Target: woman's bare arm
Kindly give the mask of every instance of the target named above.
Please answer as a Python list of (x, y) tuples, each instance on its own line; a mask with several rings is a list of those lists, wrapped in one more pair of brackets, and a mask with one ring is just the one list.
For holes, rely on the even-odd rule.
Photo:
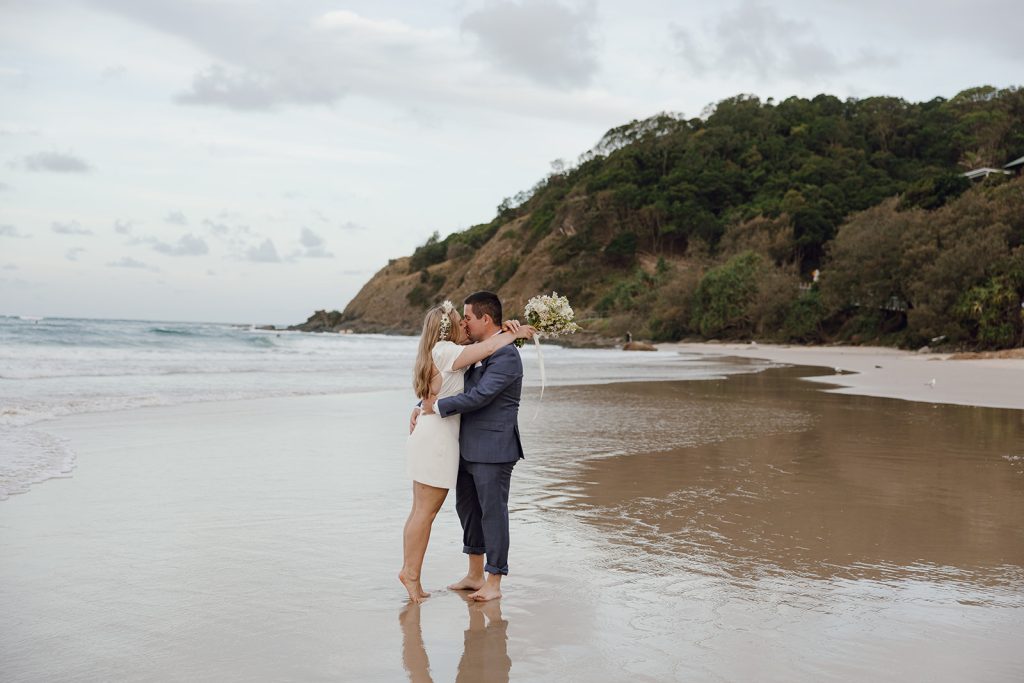
[(533, 327), (526, 325), (518, 326), (516, 333), (502, 332), (484, 341), (469, 345), (463, 348), (453, 364), (452, 369), (457, 370), (470, 366), (488, 357), (501, 348), (511, 343), (517, 338), (530, 339), (536, 331)]

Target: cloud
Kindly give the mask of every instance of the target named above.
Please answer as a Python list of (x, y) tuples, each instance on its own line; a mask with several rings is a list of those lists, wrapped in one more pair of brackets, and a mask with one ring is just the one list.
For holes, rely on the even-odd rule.
[(100, 77), (102, 81), (111, 81), (123, 79), (127, 73), (127, 69), (124, 65), (116, 64), (117, 65), (106, 66), (101, 72)]
[(280, 262), (281, 259), (271, 239), (268, 238), (258, 246), (250, 247), (246, 253), (246, 257), (251, 261), (260, 262), (273, 263)]
[(309, 87), (300, 81), (280, 79), (246, 70), (234, 69), (216, 63), (194, 76), (191, 90), (180, 94), (175, 98), (179, 103), (190, 104), (220, 105), (237, 110), (265, 110), (285, 102), (299, 104), (331, 104), (345, 94), (347, 88), (337, 85), (330, 87)]
[(34, 128), (14, 127), (5, 125), (0, 127), (0, 137), (13, 136), (22, 136), (37, 137), (40, 135), (40, 131)]
[(27, 73), (22, 69), (16, 67), (0, 66), (0, 83), (7, 85), (13, 88), (22, 89), (29, 85), (30, 79)]
[(14, 287), (26, 289), (41, 289), (45, 287), (42, 283), (28, 281), (21, 278), (0, 278), (0, 282)]
[(203, 223), (209, 230), (209, 231), (215, 235), (221, 236), (226, 235), (232, 232), (232, 226), (226, 223), (212, 221), (209, 219), (204, 219)]
[(0, 237), (9, 237), (23, 239), (27, 239), (31, 237), (30, 235), (22, 234), (19, 231), (15, 226), (8, 224), (0, 224)]
[(69, 223), (65, 223), (55, 222), (51, 223), (51, 231), (57, 234), (72, 235), (92, 235), (94, 231), (81, 227), (77, 221), (72, 221)]
[(462, 30), (476, 36), (480, 52), (497, 65), (548, 86), (573, 88), (589, 85), (598, 69), (592, 33), (595, 24), (596, 14), (592, 1), (575, 10), (555, 0), (500, 0), (467, 15), (462, 22)]
[(75, 247), (67, 250), (65, 254), (65, 258), (70, 261), (78, 261), (78, 255), (86, 250), (80, 247)]
[(26, 169), (33, 172), (82, 173), (86, 173), (91, 170), (91, 166), (83, 160), (73, 155), (56, 152), (40, 152), (24, 157), (22, 161)]
[[(331, 106), (351, 95), (387, 103), (404, 112), (434, 107), (485, 110), (507, 114), (605, 122), (634, 114), (632, 108), (602, 92), (590, 92), (584, 97), (568, 89), (589, 83), (596, 70), (592, 33), (595, 22), (592, 0), (578, 9), (550, 0), (526, 0), (520, 4), (508, 2), (470, 14), (460, 34), (458, 28), (419, 26), (386, 18), (375, 18), (347, 10), (317, 12), (315, 4), (247, 3), (168, 0), (92, 0), (95, 4), (185, 41), (207, 56), (209, 64), (194, 74), (191, 84), (174, 98), (179, 104), (222, 107), (245, 112), (276, 109), (286, 106)], [(503, 36), (496, 22), (506, 15), (531, 33), (526, 36)]]
[(3, 192), (8, 191), (12, 189), (10, 185), (6, 184), (7, 183), (0, 182), (0, 192)]
[(118, 260), (105, 264), (109, 267), (140, 269), (149, 270), (155, 272), (159, 272), (158, 268), (135, 259), (131, 257), (125, 256)]
[(196, 256), (208, 253), (209, 249), (206, 241), (202, 238), (189, 233), (181, 236), (176, 244), (170, 244), (159, 241), (153, 242), (153, 249), (158, 252), (168, 255), (175, 256)]
[(762, 79), (780, 78), (811, 79), (834, 75), (861, 68), (898, 66), (899, 60), (893, 53), (884, 53), (864, 49), (853, 59), (844, 59), (828, 48), (820, 36), (818, 29), (810, 22), (783, 18), (775, 8), (755, 0), (745, 0), (739, 6), (720, 15), (716, 24), (708, 30), (699, 32), (707, 39), (697, 39), (690, 30), (676, 25), (669, 27), (678, 54), (693, 73), (699, 76), (726, 76), (747, 75)]
[(183, 212), (175, 210), (168, 213), (165, 218), (165, 222), (177, 225), (187, 225), (188, 223), (187, 219)]
[(114, 229), (115, 233), (123, 235), (127, 235), (132, 233), (133, 228), (133, 224), (129, 221), (115, 220), (114, 225)]
[(18, 266), (16, 264), (12, 263), (6, 263), (1, 269), (11, 271), (18, 270)]
[(300, 243), (304, 246), (310, 248), (323, 246), (324, 242), (323, 238), (315, 233), (311, 230), (305, 227), (301, 228)]
[(334, 254), (326, 250), (324, 239), (319, 235), (307, 228), (303, 227), (300, 234), (300, 243), (305, 249), (304, 251), (300, 250), (294, 256), (309, 258), (333, 258)]
[(339, 226), (342, 231), (364, 231), (369, 229), (366, 226), (350, 221), (346, 221)]

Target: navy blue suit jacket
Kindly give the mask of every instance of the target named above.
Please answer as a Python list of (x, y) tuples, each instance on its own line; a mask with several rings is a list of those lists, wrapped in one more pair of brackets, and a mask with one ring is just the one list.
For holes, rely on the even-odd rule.
[(481, 367), (469, 367), (466, 372), (464, 393), (438, 400), (434, 409), (442, 418), (461, 413), (460, 444), (461, 457), (470, 462), (491, 463), (514, 462), (524, 457), (517, 420), (522, 387), (523, 369), (520, 353), (513, 345), (502, 347), (481, 363)]

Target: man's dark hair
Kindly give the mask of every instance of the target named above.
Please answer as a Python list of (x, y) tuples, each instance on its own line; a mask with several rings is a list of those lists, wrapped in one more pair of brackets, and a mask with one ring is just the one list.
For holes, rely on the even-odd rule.
[(491, 292), (485, 291), (479, 291), (469, 295), (464, 301), (464, 304), (471, 305), (475, 316), (479, 318), (486, 314), (490, 316), (494, 324), (500, 326), (503, 320), (502, 315), (502, 305), (497, 295)]

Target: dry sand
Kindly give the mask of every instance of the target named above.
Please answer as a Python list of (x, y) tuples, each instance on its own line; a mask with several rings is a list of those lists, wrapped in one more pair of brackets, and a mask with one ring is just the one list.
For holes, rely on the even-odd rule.
[(796, 346), (747, 343), (673, 343), (659, 345), (660, 350), (707, 355), (765, 359), (782, 364), (825, 367), (834, 370), (830, 376), (807, 377), (808, 381), (839, 385), (833, 392), (935, 403), (1001, 408), (1024, 409), (1024, 358), (953, 359), (949, 354), (918, 353), (882, 347), (820, 346)]

